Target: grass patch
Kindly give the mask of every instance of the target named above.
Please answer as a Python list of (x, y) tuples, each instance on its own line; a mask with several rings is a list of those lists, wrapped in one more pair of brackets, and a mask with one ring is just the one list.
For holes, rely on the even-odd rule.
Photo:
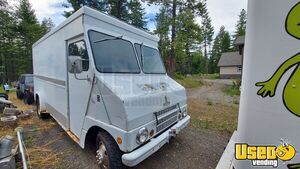
[(240, 96), (240, 92), (241, 80), (237, 79), (239, 80), (234, 81), (232, 85), (230, 86), (225, 87), (223, 90), (224, 93), (230, 96)]
[(197, 79), (191, 76), (192, 77), (187, 77), (177, 74), (175, 74), (174, 77), (176, 81), (186, 88), (194, 88), (199, 87), (203, 85), (203, 82), (199, 79)]
[(228, 86), (224, 88), (223, 91), (224, 93), (230, 96), (240, 96), (240, 91), (239, 87), (229, 86)]
[(238, 108), (236, 107), (220, 104), (218, 104), (210, 102), (206, 102), (199, 100), (195, 99), (191, 99), (188, 101), (189, 109), (189, 113), (192, 119), (191, 122), (192, 127), (199, 128), (209, 129), (224, 132), (231, 133), (235, 130), (237, 129), (238, 112)]
[[(34, 112), (29, 119), (18, 119), (18, 126), (24, 128), (25, 134), (24, 132), (25, 139), (24, 141), (27, 148), (30, 159), (28, 162), (29, 168), (52, 168), (60, 164), (59, 158), (60, 154), (58, 154), (51, 149), (50, 145), (56, 142), (55, 137), (51, 142), (51, 140), (43, 145), (39, 147), (36, 143), (38, 138), (30, 134), (38, 132), (44, 132), (52, 128), (57, 126), (57, 123), (53, 120), (43, 121), (38, 118)], [(10, 91), (8, 94), (11, 101), (21, 110), (31, 110), (35, 107), (29, 105), (25, 105), (22, 100), (17, 99), (15, 91)], [(16, 134), (14, 130), (16, 126), (10, 127), (8, 126), (0, 125), (0, 137), (3, 136), (8, 135), (12, 136), (16, 138)], [(17, 168), (21, 168), (21, 162), (17, 160)], [(60, 140), (60, 137), (56, 138)]]
[(191, 77), (187, 77), (183, 79), (176, 79), (176, 81), (186, 88), (194, 88), (202, 86), (203, 84), (201, 80), (195, 79)]
[(192, 75), (195, 77), (199, 77), (197, 78), (201, 77), (199, 78), (210, 79), (219, 79), (220, 77), (220, 75), (216, 73), (214, 74), (202, 74)]

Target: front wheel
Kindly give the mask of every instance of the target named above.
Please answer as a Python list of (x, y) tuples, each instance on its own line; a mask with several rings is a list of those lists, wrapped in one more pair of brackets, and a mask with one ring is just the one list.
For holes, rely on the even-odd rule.
[(113, 138), (106, 132), (99, 132), (97, 135), (96, 142), (96, 147), (97, 149), (96, 154), (97, 162), (99, 166), (100, 169), (124, 169), (126, 168), (122, 163), (121, 157), (122, 153), (119, 148), (117, 144)]

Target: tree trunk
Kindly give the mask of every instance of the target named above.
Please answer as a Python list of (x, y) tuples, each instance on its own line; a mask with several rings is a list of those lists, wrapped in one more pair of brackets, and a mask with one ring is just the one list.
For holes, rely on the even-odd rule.
[(207, 37), (205, 37), (204, 40), (204, 54), (205, 60), (206, 64), (205, 62), (206, 68), (206, 73), (210, 72), (209, 71), (208, 61), (208, 57), (207, 54), (208, 56), (207, 51)]
[(186, 70), (184, 71), (188, 74), (192, 74), (192, 57), (191, 57), (189, 49), (190, 45), (188, 42), (185, 44), (185, 46), (186, 50), (185, 48), (187, 59), (187, 67), (185, 68)]
[(176, 68), (176, 54), (175, 49), (176, 33), (176, 24), (177, 10), (176, 12), (177, 8), (177, 0), (173, 0), (172, 9), (172, 20), (171, 37), (172, 41), (171, 48), (171, 54), (170, 59), (171, 63), (170, 68), (171, 66), (169, 74), (170, 74), (172, 77)]

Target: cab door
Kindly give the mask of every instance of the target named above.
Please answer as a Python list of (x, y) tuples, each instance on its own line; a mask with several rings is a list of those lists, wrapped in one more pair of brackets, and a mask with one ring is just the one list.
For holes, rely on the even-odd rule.
[(87, 50), (86, 43), (83, 36), (80, 37), (68, 41), (68, 57), (81, 56), (79, 57), (83, 59), (82, 64), (82, 72), (76, 74), (68, 72), (68, 84), (69, 106), (69, 121), (70, 131), (76, 136), (80, 139), (80, 136), (84, 120), (88, 105), (92, 82), (88, 79), (92, 79), (89, 58)]

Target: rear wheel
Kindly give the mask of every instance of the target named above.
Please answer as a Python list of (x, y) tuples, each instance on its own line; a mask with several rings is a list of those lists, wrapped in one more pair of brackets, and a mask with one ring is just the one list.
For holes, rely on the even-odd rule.
[(37, 114), (40, 119), (48, 119), (49, 118), (49, 114), (47, 113), (45, 113), (41, 111), (39, 98), (37, 95), (36, 102), (36, 108)]
[(97, 161), (100, 169), (124, 169), (126, 168), (122, 163), (121, 157), (122, 153), (119, 148), (117, 144), (113, 138), (106, 132), (100, 132), (97, 134), (96, 143), (96, 149), (97, 147), (96, 155)]
[(29, 93), (25, 93), (23, 100), (25, 104), (32, 105), (34, 102), (34, 96), (33, 95)]
[(16, 93), (17, 98), (19, 99), (23, 99), (24, 95), (20, 90), (17, 90)]

